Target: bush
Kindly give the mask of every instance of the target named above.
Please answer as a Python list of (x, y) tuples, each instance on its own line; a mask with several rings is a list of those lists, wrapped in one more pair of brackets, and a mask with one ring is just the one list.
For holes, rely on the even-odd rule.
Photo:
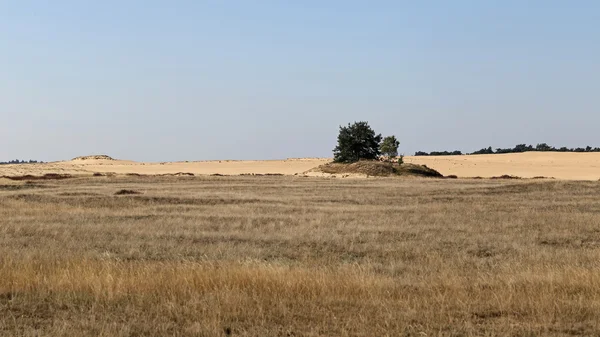
[(371, 160), (379, 159), (380, 153), (379, 145), (382, 139), (381, 134), (375, 134), (374, 130), (368, 125), (368, 122), (360, 121), (362, 122), (356, 122), (345, 127), (340, 126), (340, 131), (338, 137), (338, 144), (334, 150), (334, 162), (343, 163), (349, 163), (356, 162), (362, 159)]

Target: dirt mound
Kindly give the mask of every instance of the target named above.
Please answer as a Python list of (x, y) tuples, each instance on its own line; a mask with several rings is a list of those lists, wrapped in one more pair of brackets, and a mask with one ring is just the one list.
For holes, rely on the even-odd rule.
[(114, 160), (113, 158), (107, 155), (91, 155), (89, 156), (82, 156), (74, 158), (73, 161), (77, 161), (94, 160)]
[(430, 168), (425, 165), (421, 165), (405, 163), (396, 167), (397, 173), (399, 175), (419, 176), (426, 177), (430, 177), (443, 178), (444, 176), (436, 170)]
[(394, 175), (396, 171), (391, 164), (374, 161), (359, 161), (351, 164), (339, 163), (330, 163), (319, 166), (317, 170), (324, 173), (333, 174), (364, 174), (368, 176), (389, 176)]
[(361, 161), (349, 164), (339, 163), (330, 163), (322, 165), (310, 171), (324, 173), (333, 175), (338, 174), (355, 174), (378, 177), (397, 176), (410, 176), (433, 177), (443, 177), (443, 175), (436, 171), (423, 165), (409, 164), (406, 163), (401, 165), (376, 161)]

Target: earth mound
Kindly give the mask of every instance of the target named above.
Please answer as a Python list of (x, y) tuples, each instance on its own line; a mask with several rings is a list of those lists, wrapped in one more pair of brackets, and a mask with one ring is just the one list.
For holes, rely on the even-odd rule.
[(88, 156), (82, 156), (74, 158), (73, 161), (77, 161), (94, 160), (114, 160), (113, 158), (107, 155), (90, 155)]
[(397, 171), (397, 175), (407, 175), (427, 177), (432, 177), (443, 178), (443, 175), (437, 171), (424, 165), (421, 165), (406, 163), (398, 166)]
[(337, 174), (354, 174), (379, 177), (400, 176), (438, 177), (440, 178), (444, 176), (436, 171), (426, 166), (406, 163), (400, 165), (396, 163), (390, 163), (375, 161), (360, 161), (358, 162), (348, 164), (344, 163), (327, 163), (309, 171), (328, 174), (332, 175)]

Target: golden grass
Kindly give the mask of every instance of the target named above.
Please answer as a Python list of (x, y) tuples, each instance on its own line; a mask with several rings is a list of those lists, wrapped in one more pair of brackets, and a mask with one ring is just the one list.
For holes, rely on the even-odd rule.
[[(283, 177), (96, 177), (27, 183), (0, 180), (0, 335), (7, 336), (146, 336), (150, 335), (201, 336), (360, 336), (597, 335), (600, 331), (600, 207), (597, 202), (599, 182), (390, 179), (341, 180)], [(114, 195), (120, 190), (138, 191), (142, 194)]]

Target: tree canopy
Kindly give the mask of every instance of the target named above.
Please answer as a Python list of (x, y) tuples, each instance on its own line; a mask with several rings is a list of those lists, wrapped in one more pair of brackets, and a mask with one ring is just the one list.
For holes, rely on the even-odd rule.
[(393, 134), (392, 136), (388, 136), (384, 138), (381, 144), (380, 149), (382, 155), (386, 157), (387, 161), (398, 156), (398, 148), (400, 144), (400, 143)]
[(382, 138), (381, 134), (376, 134), (366, 121), (361, 121), (345, 126), (340, 126), (338, 138), (338, 143), (334, 150), (334, 161), (341, 163), (349, 163), (356, 162), (362, 159), (371, 160), (377, 160), (381, 154), (379, 145), (381, 142)]

